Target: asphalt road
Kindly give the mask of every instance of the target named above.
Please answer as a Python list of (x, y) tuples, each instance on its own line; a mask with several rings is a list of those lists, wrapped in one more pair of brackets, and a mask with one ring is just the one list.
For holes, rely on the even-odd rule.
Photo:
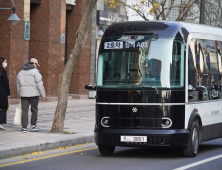
[(146, 148), (116, 147), (115, 153), (111, 156), (101, 156), (95, 144), (88, 144), (76, 146), (66, 149), (62, 149), (62, 148), (37, 154), (34, 153), (33, 156), (26, 155), (21, 157), (17, 157), (3, 160), (0, 160), (0, 170), (114, 170), (118, 169), (125, 170), (171, 170), (175, 169), (180, 170), (186, 169), (199, 170), (222, 170), (222, 139), (218, 139), (203, 143), (200, 145), (200, 149), (197, 157), (193, 158), (187, 158), (183, 157), (178, 149), (162, 148)]

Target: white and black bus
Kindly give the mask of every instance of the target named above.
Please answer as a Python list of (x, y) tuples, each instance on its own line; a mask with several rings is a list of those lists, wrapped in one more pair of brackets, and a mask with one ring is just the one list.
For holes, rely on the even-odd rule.
[(143, 22), (127, 22), (117, 23), (109, 26), (105, 32), (101, 41), (98, 59), (97, 87), (86, 86), (86, 89), (96, 89), (96, 110), (95, 141), (102, 155), (108, 155), (113, 154), (116, 146), (145, 146), (170, 146), (182, 148), (184, 156), (194, 157), (198, 154), (199, 143), (210, 140), (222, 137), (222, 94), (221, 89), (222, 63), (222, 29), (210, 26), (186, 23), (165, 21), (153, 22), (141, 21)]

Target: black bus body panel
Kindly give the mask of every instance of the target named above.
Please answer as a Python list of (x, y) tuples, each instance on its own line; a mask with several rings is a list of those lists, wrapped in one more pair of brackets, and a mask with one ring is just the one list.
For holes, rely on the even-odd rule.
[[(100, 128), (108, 128), (102, 126), (101, 121), (104, 117), (110, 117), (108, 118), (109, 124), (108, 122), (109, 129), (121, 128), (122, 129), (162, 129), (162, 128), (161, 124), (163, 120), (161, 119), (164, 117), (170, 118), (172, 121), (172, 125), (169, 129), (184, 129), (185, 117), (185, 106), (183, 105), (164, 106), (150, 105), (145, 106), (137, 105), (101, 105), (97, 104), (96, 107), (96, 116), (97, 114), (96, 126)], [(137, 112), (133, 112), (133, 108), (136, 108)]]
[(149, 35), (149, 33), (157, 34), (160, 36), (169, 36), (177, 38), (184, 38), (184, 35), (185, 33), (187, 37), (189, 33), (186, 30), (181, 23), (177, 22), (166, 22), (168, 21), (160, 22), (152, 22), (136, 21), (131, 21), (129, 22), (125, 22), (113, 24), (112, 25), (108, 27), (103, 36), (104, 37), (110, 37), (128, 35)]
[[(147, 91), (130, 90), (126, 91), (118, 90), (111, 90), (97, 89), (96, 119), (95, 140), (97, 145), (104, 145), (127, 146), (168, 146), (185, 147), (188, 145), (190, 137), (190, 131), (184, 129), (185, 119), (185, 107), (184, 100), (185, 91), (173, 91), (169, 90), (161, 91), (159, 89), (159, 95), (157, 95), (155, 90)], [(144, 143), (132, 143), (120, 142), (120, 135), (139, 136), (147, 135), (148, 142)], [(167, 129), (163, 129), (161, 125), (163, 116), (172, 119), (172, 126)], [(101, 124), (101, 120), (105, 117), (108, 117), (109, 122), (108, 125), (110, 127), (105, 127)], [(137, 112), (133, 112), (133, 108), (137, 108)], [(177, 103), (177, 105), (173, 104)], [(144, 105), (137, 105), (142, 104)]]
[[(133, 146), (139, 147), (158, 146), (163, 146), (182, 147), (186, 147), (189, 145), (190, 137), (190, 131), (188, 130), (183, 129), (177, 130), (154, 130), (134, 129), (102, 129), (96, 128), (94, 132), (94, 136), (96, 145), (105, 146)], [(122, 142), (120, 141), (121, 137), (122, 136), (147, 136), (147, 142)]]
[(154, 90), (126, 90), (122, 89), (118, 90), (105, 90), (97, 88), (97, 102), (112, 103), (185, 103), (185, 91), (183, 90), (179, 91), (171, 90), (159, 90), (157, 96), (157, 92)]
[[(155, 90), (153, 91), (123, 91), (119, 90), (105, 91), (97, 88), (97, 103), (103, 103), (96, 105), (96, 111), (97, 119), (96, 121), (97, 127), (102, 127), (100, 122), (103, 117), (110, 117), (110, 128), (122, 128), (126, 129), (141, 128), (162, 128), (161, 123), (161, 118), (166, 117), (170, 118), (173, 122), (171, 129), (183, 129), (185, 121), (185, 104), (183, 104), (185, 99), (185, 91), (169, 91), (171, 90), (163, 91), (159, 91), (159, 95), (157, 95)], [(136, 106), (137, 112), (132, 112), (134, 107)], [(142, 105), (137, 105), (141, 103), (145, 103)], [(113, 106), (112, 103), (117, 103)], [(174, 105), (176, 103), (179, 105)], [(169, 105), (163, 105), (168, 104)]]

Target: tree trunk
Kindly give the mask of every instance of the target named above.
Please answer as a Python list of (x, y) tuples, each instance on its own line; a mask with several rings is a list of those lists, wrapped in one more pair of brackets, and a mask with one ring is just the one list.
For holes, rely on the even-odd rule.
[(69, 91), (70, 81), (74, 67), (78, 59), (80, 54), (84, 47), (86, 41), (88, 37), (89, 31), (91, 30), (92, 14), (93, 9), (95, 4), (96, 4), (97, 0), (87, 0), (87, 2), (85, 6), (83, 15), (78, 29), (76, 33), (76, 38), (75, 43), (68, 60), (64, 68), (64, 70), (61, 77), (60, 88), (59, 86), (58, 103), (56, 109), (53, 123), (52, 127), (51, 132), (56, 133), (63, 133), (63, 131), (65, 116), (67, 107), (68, 95)]

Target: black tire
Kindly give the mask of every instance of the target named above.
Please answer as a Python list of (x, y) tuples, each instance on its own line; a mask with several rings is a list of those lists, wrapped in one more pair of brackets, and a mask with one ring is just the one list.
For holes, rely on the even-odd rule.
[(103, 155), (112, 155), (114, 153), (115, 147), (116, 146), (98, 146), (99, 150), (102, 156)]
[(199, 128), (196, 121), (194, 121), (192, 125), (191, 131), (190, 136), (191, 134), (190, 139), (189, 146), (183, 150), (183, 155), (186, 157), (195, 157), (197, 155), (199, 148)]

